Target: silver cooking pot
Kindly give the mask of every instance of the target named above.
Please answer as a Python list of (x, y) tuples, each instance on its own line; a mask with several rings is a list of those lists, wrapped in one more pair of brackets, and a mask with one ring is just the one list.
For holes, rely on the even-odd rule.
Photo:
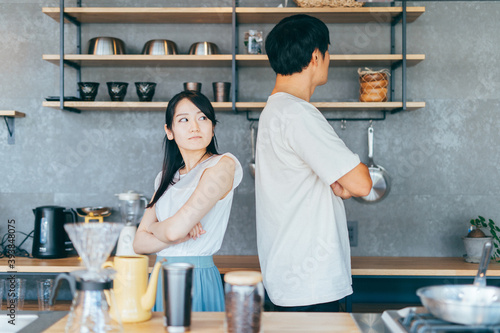
[(500, 324), (500, 288), (491, 286), (486, 286), (486, 272), (490, 258), (492, 249), (492, 242), (487, 242), (484, 246), (480, 264), (473, 285), (454, 285), (432, 286), (418, 289), (417, 293), (422, 303), (430, 313), (439, 318), (454, 323), (468, 325), (496, 325)]

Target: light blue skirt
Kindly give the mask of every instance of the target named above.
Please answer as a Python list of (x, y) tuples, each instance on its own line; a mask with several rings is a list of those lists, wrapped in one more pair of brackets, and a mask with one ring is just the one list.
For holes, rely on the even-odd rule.
[[(224, 292), (221, 277), (219, 272), (213, 261), (213, 256), (190, 256), (168, 257), (157, 256), (156, 261), (167, 259), (167, 263), (188, 263), (194, 265), (193, 276), (193, 288), (192, 311), (197, 312), (201, 312), (205, 311), (212, 312), (221, 312), (225, 310), (224, 301)], [(160, 276), (158, 282), (156, 301), (153, 311), (163, 312), (163, 275), (160, 270)]]

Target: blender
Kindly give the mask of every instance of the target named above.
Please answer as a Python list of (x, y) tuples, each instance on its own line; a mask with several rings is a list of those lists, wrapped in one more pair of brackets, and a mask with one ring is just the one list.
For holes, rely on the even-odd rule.
[(117, 248), (116, 252), (116, 256), (136, 255), (133, 249), (133, 243), (136, 231), (137, 231), (137, 224), (140, 218), (142, 217), (144, 210), (148, 203), (147, 199), (142, 195), (133, 191), (129, 191), (123, 193), (117, 194), (119, 202), (119, 207), (121, 218), (125, 225), (119, 236)]
[(50, 303), (53, 304), (62, 280), (68, 280), (73, 296), (71, 308), (65, 328), (65, 332), (108, 333), (124, 332), (115, 301), (113, 290), (113, 279), (116, 272), (109, 268), (101, 268), (110, 254), (123, 227), (123, 223), (114, 223), (106, 222), (100, 223), (91, 222), (87, 223), (79, 223), (65, 224), (64, 228), (87, 269), (57, 275)]

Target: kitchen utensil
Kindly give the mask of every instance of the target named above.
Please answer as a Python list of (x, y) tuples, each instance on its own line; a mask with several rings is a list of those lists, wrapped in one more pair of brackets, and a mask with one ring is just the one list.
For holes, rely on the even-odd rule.
[(368, 156), (369, 160), (368, 163), (369, 171), (372, 182), (372, 188), (370, 192), (367, 196), (361, 197), (355, 197), (356, 200), (361, 202), (368, 203), (375, 203), (380, 201), (385, 198), (388, 194), (390, 190), (390, 178), (387, 172), (384, 168), (380, 166), (375, 164), (373, 158), (373, 152), (374, 130), (372, 125), (370, 124), (368, 131)]
[(77, 218), (74, 209), (55, 206), (43, 206), (32, 209), (35, 216), (34, 227), (34, 236), (32, 247), (32, 255), (36, 258), (62, 258), (67, 256), (73, 249), (70, 241), (64, 229), (65, 222), (76, 222)]
[(253, 125), (253, 123), (250, 128), (251, 134), (251, 160), (249, 164), (249, 170), (252, 177), (253, 178), (255, 178), (255, 129)]
[(117, 303), (120, 304), (119, 310), (123, 323), (141, 322), (151, 319), (152, 314), (151, 310), (156, 300), (156, 292), (159, 272), (161, 267), (161, 262), (156, 263), (153, 270), (148, 285), (149, 265), (149, 258), (144, 255), (135, 255), (133, 256), (116, 256), (113, 262), (105, 262), (103, 267), (110, 267), (116, 270), (116, 275), (113, 287)]
[(138, 97), (139, 97), (139, 101), (152, 101), (155, 92), (156, 84), (157, 83), (151, 82), (135, 82), (136, 90)]
[(218, 54), (220, 53), (218, 47), (215, 43), (208, 42), (204, 41), (206, 42), (199, 42), (193, 43), (190, 47), (188, 54), (193, 55), (209, 55)]
[(191, 320), (192, 286), (193, 288), (193, 272), (194, 266), (187, 263), (167, 263), (162, 265), (163, 270), (163, 298), (165, 321), (168, 332), (182, 332), (189, 331)]
[(95, 55), (112, 55), (125, 54), (125, 43), (121, 40), (117, 38), (111, 37), (96, 37), (89, 40), (88, 45), (88, 53)]
[(6, 297), (6, 309), (9, 311), (13, 310), (13, 314), (19, 310), (23, 310), (25, 297), (26, 287), (26, 279), (22, 278), (16, 278), (12, 277), (7, 278), (5, 283)]
[(213, 82), (213, 86), (214, 100), (216, 102), (229, 102), (231, 82)]
[(147, 55), (174, 55), (178, 54), (177, 47), (176, 43), (170, 40), (162, 39), (156, 39), (146, 42), (141, 53)]
[(202, 83), (198, 82), (184, 82), (183, 84), (184, 90), (189, 90), (199, 92), (197, 93), (201, 92)]
[(98, 91), (99, 83), (97, 82), (78, 82), (78, 85), (80, 93), (81, 99), (84, 101), (94, 101), (96, 97)]
[(496, 325), (500, 324), (500, 288), (491, 286), (486, 286), (486, 273), (490, 258), (492, 249), (492, 242), (487, 242), (484, 246), (477, 274), (472, 285), (448, 285), (424, 287), (417, 290), (417, 294), (420, 298), (423, 305), (436, 317), (455, 323), (467, 325)]
[(78, 215), (78, 216), (86, 218), (85, 219), (85, 223), (94, 222), (103, 222), (103, 217), (106, 217), (112, 214), (111, 208), (99, 206), (100, 207), (91, 207), (77, 208), (76, 211)]
[(64, 225), (66, 230), (87, 270), (74, 271), (69, 274), (65, 273), (57, 275), (54, 285), (54, 291), (51, 297), (51, 305), (53, 305), (60, 285), (63, 280), (67, 280), (73, 294), (73, 300), (66, 324), (65, 332), (124, 332), (115, 300), (113, 289), (113, 278), (115, 271), (111, 269), (102, 267), (115, 245), (123, 224), (119, 223), (92, 223), (77, 223)]
[(108, 90), (109, 95), (111, 99), (111, 101), (123, 101), (125, 97), (127, 91), (128, 83), (124, 82), (107, 82)]
[(133, 191), (129, 191), (123, 193), (117, 194), (119, 201), (119, 207), (122, 221), (125, 225), (119, 236), (116, 254), (117, 256), (130, 255), (134, 255), (136, 254), (133, 248), (133, 243), (139, 220), (141, 218), (148, 203), (147, 199), (143, 196)]
[(50, 305), (50, 297), (53, 290), (54, 280), (52, 279), (38, 279), (40, 280), (36, 280), (37, 286), (38, 307), (39, 311), (47, 311), (52, 310), (51, 306)]

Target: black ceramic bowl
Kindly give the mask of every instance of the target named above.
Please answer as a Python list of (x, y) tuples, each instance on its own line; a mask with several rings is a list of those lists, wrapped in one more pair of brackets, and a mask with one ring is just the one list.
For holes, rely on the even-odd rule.
[(107, 82), (108, 90), (109, 95), (112, 101), (123, 101), (125, 97), (127, 91), (128, 83), (124, 82)]
[(139, 101), (152, 101), (153, 97), (155, 93), (156, 83), (152, 82), (135, 82), (136, 89), (138, 97), (139, 97)]
[(80, 90), (81, 99), (84, 101), (94, 101), (96, 97), (98, 91), (99, 83), (97, 82), (78, 82), (79, 92)]

